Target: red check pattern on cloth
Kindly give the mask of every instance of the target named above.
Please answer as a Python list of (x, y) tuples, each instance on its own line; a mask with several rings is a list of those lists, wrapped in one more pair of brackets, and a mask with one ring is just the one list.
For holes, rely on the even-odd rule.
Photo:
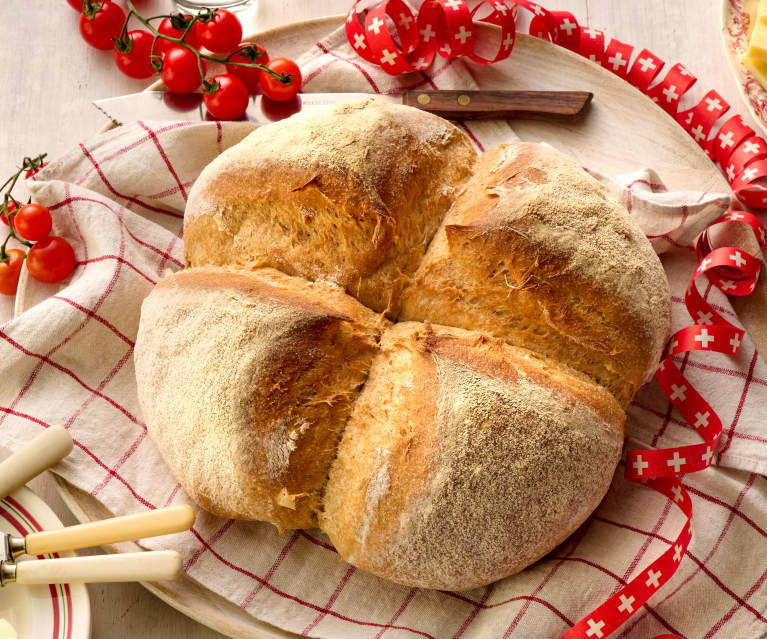
[[(48, 424), (68, 424), (77, 448), (57, 470), (118, 514), (189, 501), (163, 463), (144, 426), (136, 398), (131, 354), (142, 300), (166, 269), (176, 270), (183, 261), (180, 218), (186, 193), (204, 164), (247, 133), (246, 124), (148, 123), (120, 128), (88, 142), (50, 165), (31, 186), (38, 200), (54, 209), (56, 231), (72, 240), (79, 263), (74, 276), (62, 289), (0, 328), (0, 365), (5, 383), (0, 388), (0, 417), (4, 442), (14, 449)], [(560, 637), (589, 610), (619, 591), (671, 549), (686, 520), (672, 499), (622, 479), (623, 465), (598, 511), (561, 546), (523, 573), (468, 593), (446, 593), (408, 588), (380, 580), (341, 562), (328, 540), (315, 530), (278, 535), (270, 525), (219, 520), (201, 511), (192, 533), (144, 541), (145, 548), (176, 548), (183, 553), (187, 574), (256, 617), (296, 633), (319, 637), (403, 638)], [(682, 478), (696, 517), (695, 533), (672, 580), (646, 603), (628, 602), (637, 612), (614, 636), (644, 639), (664, 632), (691, 637), (761, 637), (767, 630), (764, 554), (767, 538), (767, 448), (762, 407), (767, 399), (767, 368), (746, 334), (736, 358), (693, 351), (676, 357), (683, 372), (718, 410), (725, 430), (714, 468)], [(683, 300), (689, 278), (696, 267), (695, 238), (729, 208), (729, 195), (666, 192), (659, 177), (647, 170), (615, 180), (599, 176), (625, 203), (662, 258), (671, 283), (675, 330), (691, 323)], [(430, 72), (398, 79), (355, 57), (342, 29), (326, 38), (299, 60), (309, 91), (326, 91), (342, 85), (350, 90), (395, 94), (407, 88), (477, 88), (461, 59), (439, 57)], [(697, 436), (654, 381), (644, 387), (629, 410), (629, 449), (695, 444)], [(465, 129), (479, 147), (489, 147), (514, 137), (506, 124), (465, 124)], [(737, 318), (727, 298), (717, 287), (707, 286), (700, 293), (715, 311), (737, 326)], [(40, 287), (29, 294), (50, 294), (52, 289)]]

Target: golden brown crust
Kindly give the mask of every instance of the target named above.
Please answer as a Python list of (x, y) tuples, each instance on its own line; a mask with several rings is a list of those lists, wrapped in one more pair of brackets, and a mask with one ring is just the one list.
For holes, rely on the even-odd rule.
[(190, 193), (185, 216), (185, 249), (188, 266), (231, 264), (274, 267), (292, 275), (334, 282), (374, 310), (382, 311), (395, 306), (404, 275), (413, 273), (462, 181), (467, 178), (476, 154), (464, 133), (440, 118), (417, 110), (369, 99), (304, 114), (258, 129), (239, 144), (223, 153), (203, 171)]
[(403, 294), (400, 319), (432, 321), (486, 332), (551, 357), (591, 376), (609, 389), (624, 406), (657, 365), (670, 325), (670, 300), (665, 272), (648, 242), (622, 206), (615, 202), (603, 187), (570, 160), (544, 145), (516, 143), (485, 152), (475, 166), (474, 174), (448, 214), (413, 279)]
[[(144, 303), (135, 356), (139, 393), (148, 428), (172, 470), (196, 502), (217, 515), (269, 521), (281, 529), (323, 526), (343, 557), (358, 567), (402, 583), (430, 588), (465, 589), (485, 584), (524, 568), (558, 544), (592, 512), (607, 489), (621, 451), (624, 404), (657, 361), (668, 329), (670, 310), (665, 276), (646, 239), (608, 192), (572, 162), (544, 146), (519, 143), (485, 153), (477, 163), (467, 138), (450, 124), (417, 110), (366, 99), (299, 116), (259, 130), (212, 162), (194, 185), (185, 216), (185, 252), (190, 269), (161, 281)], [(402, 320), (419, 319), (391, 326), (382, 313)]]
[(281, 529), (314, 526), (322, 488), (351, 404), (365, 378), (384, 320), (338, 290), (323, 284), (313, 284), (267, 269), (252, 273), (209, 268), (188, 270), (164, 279), (144, 302), (135, 355), (139, 396), (149, 430), (174, 474), (199, 505), (220, 516), (270, 521)]
[(364, 390), (356, 402), (332, 466), (320, 522), (343, 558), (366, 570), (407, 585), (454, 590), (478, 587), (523, 569), (566, 538), (592, 512), (606, 492), (622, 450), (624, 413), (609, 392), (562, 366), (478, 333), (416, 323), (399, 323), (385, 331)]

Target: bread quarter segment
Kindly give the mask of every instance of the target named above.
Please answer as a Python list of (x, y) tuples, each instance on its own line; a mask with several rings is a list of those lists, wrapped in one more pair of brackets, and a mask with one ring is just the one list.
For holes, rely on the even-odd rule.
[(165, 278), (144, 301), (135, 352), (139, 397), (149, 431), (174, 475), (198, 504), (218, 516), (269, 521), (280, 529), (313, 527), (328, 469), (353, 400), (365, 378), (384, 320), (339, 290), (323, 284), (313, 284), (266, 268), (252, 273), (217, 268), (190, 269)]
[(191, 190), (184, 221), (186, 262), (191, 266), (230, 264), (273, 267), (292, 275), (334, 282), (372, 309), (380, 311), (396, 307), (405, 276), (414, 272), (462, 182), (467, 178), (476, 155), (467, 136), (443, 119), (411, 108), (368, 99), (307, 112), (259, 129), (215, 159), (202, 173)]
[(670, 295), (663, 267), (641, 230), (633, 223), (624, 207), (614, 200), (607, 190), (570, 159), (543, 144), (515, 143), (484, 152), (475, 166), (473, 174), (443, 222), (415, 276), (403, 294), (399, 319), (429, 321), (482, 331), (553, 358), (587, 374), (611, 391), (624, 407), (655, 371), (670, 328)]
[(386, 330), (367, 382), (353, 410), (331, 470), (320, 522), (343, 558), (368, 571), (411, 586), (455, 590), (481, 586), (522, 570), (569, 536), (597, 506), (608, 488), (622, 448), (624, 411), (606, 390), (566, 367), (473, 331), (405, 322)]

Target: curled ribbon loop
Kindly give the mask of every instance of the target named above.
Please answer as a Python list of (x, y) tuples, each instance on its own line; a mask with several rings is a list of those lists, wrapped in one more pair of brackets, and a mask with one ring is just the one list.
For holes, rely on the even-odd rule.
[[(436, 55), (445, 58), (467, 57), (479, 64), (489, 64), (505, 59), (511, 54), (516, 36), (515, 23), (516, 7), (507, 0), (483, 0), (471, 10), (465, 0), (425, 0), (415, 17), (403, 0), (387, 0), (367, 12), (362, 23), (356, 8), (360, 0), (355, 1), (346, 18), (345, 28), (348, 41), (353, 48), (363, 59), (378, 66), (391, 75), (424, 70), (432, 64)], [(481, 23), (500, 27), (500, 43), (497, 53), (491, 59), (482, 56), (475, 52), (480, 36), (476, 26)], [(474, 19), (478, 12), (486, 4), (492, 11), (487, 17)], [(396, 36), (391, 32), (393, 24)]]
[[(680, 111), (682, 100), (698, 80), (684, 65), (674, 64), (662, 75), (666, 63), (645, 48), (635, 55), (634, 47), (613, 38), (608, 40), (601, 30), (581, 27), (570, 12), (550, 11), (530, 0), (483, 1), (470, 12), (465, 0), (425, 0), (417, 16), (415, 34), (409, 23), (413, 16), (400, 0), (389, 0), (369, 13), (363, 30), (356, 13), (357, 0), (347, 17), (346, 30), (349, 42), (362, 57), (392, 73), (427, 69), (437, 53), (444, 58), (464, 55), (483, 65), (506, 59), (514, 45), (516, 6), (531, 12), (530, 34), (568, 48), (630, 83), (668, 112), (723, 171), (736, 197), (748, 207), (767, 210), (767, 143), (736, 114), (719, 123), (731, 107), (717, 91), (709, 90), (695, 106)], [(697, 240), (698, 267), (692, 275), (685, 296), (685, 305), (694, 323), (677, 331), (672, 337), (655, 377), (663, 392), (701, 438), (700, 443), (660, 450), (635, 450), (627, 451), (625, 479), (639, 482), (670, 499), (688, 519), (674, 543), (626, 586), (573, 626), (561, 639), (601, 639), (608, 636), (633, 615), (676, 571), (692, 538), (692, 502), (678, 476), (707, 468), (714, 459), (722, 433), (722, 422), (713, 408), (693, 386), (673, 360), (677, 354), (706, 351), (736, 356), (745, 332), (725, 319), (698, 291), (695, 281), (704, 274), (711, 284), (729, 295), (744, 296), (754, 292), (762, 261), (740, 248), (728, 246), (712, 249), (708, 231), (721, 224), (740, 223), (750, 226), (763, 253), (767, 253), (767, 232), (754, 215), (745, 211), (730, 210), (710, 225)], [(481, 57), (474, 52), (478, 41), (477, 22), (500, 26), (502, 34), (500, 51), (493, 59)], [(402, 48), (395, 49), (402, 61), (390, 62), (394, 44), (386, 17), (396, 24)], [(491, 4), (493, 13), (479, 20), (474, 19), (481, 5)]]

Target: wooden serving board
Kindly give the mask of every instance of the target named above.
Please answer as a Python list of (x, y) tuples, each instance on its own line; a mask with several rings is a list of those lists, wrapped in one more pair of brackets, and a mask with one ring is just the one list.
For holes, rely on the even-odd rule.
[[(573, 53), (544, 41), (520, 33), (511, 57), (502, 63), (487, 67), (472, 66), (472, 73), (482, 89), (579, 90), (593, 91), (595, 97), (590, 112), (582, 123), (576, 124), (557, 124), (542, 122), (516, 122), (513, 128), (522, 140), (545, 141), (577, 158), (583, 165), (608, 174), (627, 172), (649, 165), (659, 172), (669, 189), (728, 192), (729, 188), (725, 179), (705, 154), (669, 115), (640, 92), (607, 71)], [(232, 603), (187, 577), (172, 582), (143, 584), (160, 598), (190, 617), (228, 636), (243, 639), (283, 639), (296, 636), (254, 618)], [(343, 15), (288, 25), (258, 34), (247, 40), (256, 40), (267, 49), (288, 57), (297, 57), (332, 30), (343, 23)], [(106, 517), (111, 515), (98, 501), (57, 477), (60, 494), (75, 516), (83, 522)], [(761, 289), (748, 299), (759, 298), (762, 304), (752, 304), (754, 320), (752, 334), (761, 334), (760, 344), (767, 345), (767, 336), (756, 330), (758, 316), (767, 305), (767, 290), (763, 280)], [(131, 542), (107, 547), (110, 552), (135, 552), (139, 547)], [(151, 89), (163, 88), (157, 82)]]

